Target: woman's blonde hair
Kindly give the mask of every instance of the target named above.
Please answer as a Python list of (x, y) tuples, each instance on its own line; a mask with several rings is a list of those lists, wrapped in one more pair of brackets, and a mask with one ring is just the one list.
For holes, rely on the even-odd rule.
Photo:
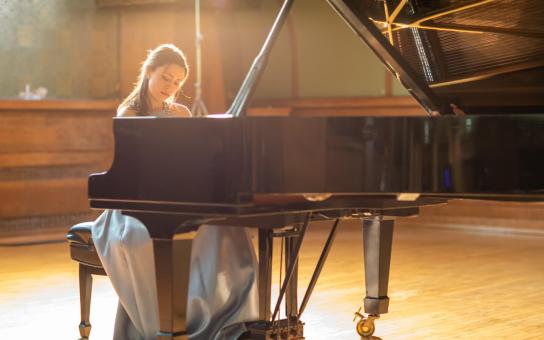
[[(149, 104), (146, 98), (149, 86), (149, 81), (147, 74), (157, 68), (165, 65), (174, 64), (178, 65), (185, 70), (185, 77), (182, 82), (182, 85), (188, 77), (189, 69), (184, 53), (179, 48), (172, 44), (162, 44), (152, 50), (148, 50), (148, 55), (141, 67), (139, 76), (132, 91), (119, 106), (118, 110), (125, 107), (129, 107), (135, 110), (137, 115), (146, 115), (150, 113), (150, 109)], [(181, 94), (181, 85), (179, 90), (175, 94), (174, 99), (170, 99), (170, 101), (174, 101)]]

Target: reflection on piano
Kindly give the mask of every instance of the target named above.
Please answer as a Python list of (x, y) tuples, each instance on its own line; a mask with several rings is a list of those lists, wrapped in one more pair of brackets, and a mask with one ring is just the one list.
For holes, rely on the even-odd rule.
[[(251, 339), (303, 338), (303, 324), (300, 320), (327, 256), (340, 220), (346, 218), (361, 219), (364, 238), (366, 298), (357, 330), (362, 336), (374, 333), (374, 319), (388, 311), (388, 280), (394, 217), (416, 215), (421, 205), (443, 203), (452, 198), (466, 198), (523, 201), (544, 201), (544, 158), (536, 156), (544, 154), (544, 95), (544, 27), (537, 24), (544, 11), (540, 0), (494, 1), (445, 0), (431, 3), (426, 1), (328, 0), (331, 5), (361, 39), (369, 45), (430, 114), (426, 117), (370, 117), (244, 117), (244, 113), (272, 45), (293, 1), (286, 0), (264, 45), (229, 111), (230, 118), (114, 118), (115, 156), (111, 169), (106, 173), (90, 175), (89, 198), (93, 208), (118, 209), (141, 220), (153, 237), (160, 318), (160, 339), (186, 339), (185, 323), (190, 251), (194, 231), (203, 224), (248, 226), (259, 229), (259, 275), (260, 321), (249, 325)], [(299, 305), (297, 294), (297, 258), (309, 222), (318, 220), (333, 220), (333, 226), (305, 295)], [(277, 302), (271, 304), (272, 237), (284, 237), (286, 241), (286, 273)], [(278, 320), (280, 301), (285, 298), (287, 318)], [(465, 116), (451, 115), (453, 105), (465, 112)]]

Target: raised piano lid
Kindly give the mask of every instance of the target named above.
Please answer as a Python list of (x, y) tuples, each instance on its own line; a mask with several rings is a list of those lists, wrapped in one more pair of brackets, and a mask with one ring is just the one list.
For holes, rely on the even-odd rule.
[(544, 113), (544, 1), (537, 0), (327, 0), (362, 40), (366, 42), (382, 61), (429, 113), (452, 113), (451, 103), (468, 114)]

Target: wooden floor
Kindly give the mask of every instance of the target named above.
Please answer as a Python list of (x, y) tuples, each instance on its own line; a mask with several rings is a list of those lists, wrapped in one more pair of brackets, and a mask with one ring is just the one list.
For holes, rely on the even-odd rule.
[[(384, 339), (544, 339), (544, 237), (534, 237), (476, 233), (465, 230), (411, 227), (399, 224), (395, 233), (390, 284), (390, 312), (377, 321), (376, 337)], [(0, 339), (78, 339), (79, 308), (77, 280), (77, 266), (69, 258), (67, 243), (12, 247), (0, 247)], [(362, 255), (362, 238), (359, 225), (353, 222), (345, 222), (338, 235), (326, 265), (303, 318), (307, 339), (359, 339), (352, 321), (354, 311), (361, 305), (364, 294)], [(106, 277), (98, 277), (95, 281), (92, 303), (91, 320), (93, 327), (91, 339), (111, 339), (112, 330), (117, 299)], [(327, 229), (322, 226), (314, 226), (306, 237), (307, 243), (303, 246), (300, 268), (301, 289), (298, 295), (302, 296), (327, 234)]]

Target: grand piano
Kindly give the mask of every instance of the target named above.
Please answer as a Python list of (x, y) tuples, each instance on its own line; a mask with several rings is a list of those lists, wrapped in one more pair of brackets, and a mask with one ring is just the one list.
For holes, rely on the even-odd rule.
[[(89, 176), (89, 196), (91, 207), (99, 209), (119, 209), (143, 222), (153, 238), (160, 320), (159, 339), (186, 339), (187, 292), (192, 239), (201, 224), (228, 225), (258, 228), (260, 321), (248, 325), (248, 339), (303, 339), (303, 314), (342, 219), (361, 219), (364, 241), (365, 283), (364, 314), (358, 312), (357, 331), (363, 336), (373, 335), (376, 318), (388, 311), (388, 284), (394, 217), (416, 215), (422, 205), (444, 203), (453, 198), (520, 201), (544, 201), (544, 29), (544, 5), (541, 0), (327, 0), (331, 6), (360, 39), (368, 45), (427, 112), (429, 116), (407, 117), (400, 111), (386, 117), (247, 117), (245, 112), (274, 41), (294, 1), (285, 0), (269, 34), (226, 117), (172, 118), (143, 117), (114, 119), (115, 155), (110, 171)], [(297, 267), (299, 250), (311, 222), (331, 220), (331, 231), (306, 292), (300, 303), (297, 294)], [(286, 273), (277, 301), (271, 302), (272, 240), (276, 237), (285, 238)], [(279, 318), (280, 303), (285, 298), (286, 318)]]

